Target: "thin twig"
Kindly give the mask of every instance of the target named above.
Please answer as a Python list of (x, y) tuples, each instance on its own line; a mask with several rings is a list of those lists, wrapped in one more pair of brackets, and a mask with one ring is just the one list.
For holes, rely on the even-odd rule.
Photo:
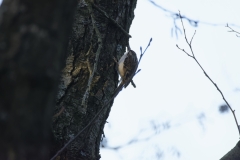
[[(153, 4), (156, 7), (163, 11), (163, 12), (167, 13), (167, 16), (172, 18), (173, 20), (173, 26), (171, 30), (173, 36), (173, 32), (175, 32), (176, 37), (178, 37), (178, 33), (182, 34), (182, 33), (179, 27), (176, 22), (180, 19), (180, 18), (177, 12), (173, 11), (170, 10), (166, 8), (159, 4), (158, 4), (153, 0), (149, 0), (149, 2)], [(213, 26), (223, 26), (226, 24), (218, 23), (205, 22), (200, 20), (194, 19), (192, 19), (186, 16), (182, 15), (181, 18), (182, 19), (188, 22), (188, 24), (189, 24), (193, 27), (197, 27), (201, 24)], [(234, 26), (240, 28), (240, 26), (233, 24), (229, 24), (232, 26)]]
[(236, 33), (236, 36), (239, 37), (240, 37), (240, 32), (236, 31), (233, 29), (227, 24), (226, 27), (230, 29), (231, 30), (227, 32), (232, 32)]
[[(103, 103), (102, 107), (93, 118), (86, 126), (75, 135), (75, 137), (70, 140), (50, 159), (53, 160), (65, 150), (79, 135), (94, 123), (98, 116), (103, 112), (107, 105), (109, 105), (110, 102), (117, 96), (124, 86), (123, 82), (122, 84), (121, 82), (120, 84), (116, 89), (113, 95), (107, 102)], [(143, 53), (141, 53), (141, 57), (142, 57), (148, 47), (149, 47), (152, 40), (152, 38), (151, 38), (148, 45)], [(141, 70), (139, 69), (133, 76), (132, 78)], [(132, 79), (131, 78), (126, 82), (124, 83), (129, 83)], [(139, 62), (140, 64), (140, 61)]]
[(235, 113), (235, 109), (234, 111), (228, 102), (225, 98), (222, 92), (217, 85), (209, 76), (200, 64), (194, 54), (192, 47), (192, 42), (194, 35), (195, 37), (196, 30), (194, 33), (191, 39), (190, 44), (188, 41), (185, 30), (183, 22), (181, 16), (180, 12), (179, 10), (179, 15), (181, 19), (182, 25), (184, 32), (184, 34), (186, 42), (188, 45), (191, 51), (192, 55), (191, 55), (183, 49), (182, 49), (177, 45), (176, 45), (178, 49), (182, 51), (188, 55), (190, 57), (194, 59), (203, 72), (206, 77), (210, 80), (213, 85), (214, 85), (221, 95), (224, 101), (227, 105), (231, 111), (235, 120), (235, 122), (237, 126), (239, 134), (240, 136), (240, 130), (237, 120)]
[(192, 41), (196, 33), (196, 29), (194, 33), (194, 34), (191, 39), (190, 44), (191, 46), (192, 42)]
[(135, 137), (133, 139), (126, 143), (115, 147), (103, 147), (107, 149), (118, 150), (122, 148), (133, 144), (138, 143), (145, 141), (148, 141), (153, 138), (154, 135), (155, 137), (156, 133), (153, 134), (147, 137), (143, 138), (139, 139), (141, 138)]
[(142, 47), (140, 47), (141, 54), (139, 60), (138, 64), (139, 64), (142, 58), (142, 57), (150, 45), (152, 41), (152, 39), (151, 37), (147, 47), (145, 49), (143, 53), (142, 52)]
[(101, 9), (96, 5), (92, 2), (91, 1), (92, 6), (101, 13), (107, 18), (115, 25), (126, 35), (130, 38), (131, 38), (131, 35), (126, 31), (114, 20), (109, 16), (108, 15), (106, 12)]

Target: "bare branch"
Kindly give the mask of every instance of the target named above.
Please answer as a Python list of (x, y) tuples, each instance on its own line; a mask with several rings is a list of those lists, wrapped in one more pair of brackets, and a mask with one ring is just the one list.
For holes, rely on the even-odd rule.
[[(184, 25), (182, 19), (182, 17), (179, 10), (179, 15), (181, 19), (182, 25), (184, 32), (185, 39), (191, 51), (191, 55), (185, 51), (186, 50), (180, 48), (178, 45), (176, 45), (178, 49), (182, 51), (188, 55), (189, 57), (193, 58), (198, 65), (201, 69), (206, 77), (210, 80), (213, 85), (214, 85), (221, 95), (224, 101), (227, 105), (231, 111), (235, 120), (235, 122), (237, 126), (239, 134), (240, 136), (240, 130), (237, 120), (235, 113), (235, 109), (234, 111), (228, 102), (225, 98), (222, 92), (217, 85), (209, 76), (200, 64), (195, 56), (192, 48), (192, 43), (191, 45), (194, 35), (195, 37), (196, 30), (194, 33), (190, 42), (189, 44), (188, 40), (189, 39), (187, 39), (185, 30)], [(239, 33), (237, 32), (236, 32), (232, 29), (231, 33), (232, 32)], [(230, 28), (231, 29), (228, 25), (226, 27)]]
[(152, 41), (152, 39), (151, 37), (147, 47), (146, 48), (142, 54), (142, 47), (140, 47), (141, 54), (139, 60), (138, 64), (139, 64), (142, 58), (142, 57), (150, 45)]
[[(153, 5), (161, 10), (166, 13), (167, 13), (167, 16), (172, 18), (173, 20), (173, 26), (171, 30), (171, 34), (175, 33), (176, 37), (178, 37), (178, 33), (182, 34), (181, 30), (178, 26), (176, 22), (181, 19), (182, 19), (188, 22), (188, 24), (192, 26), (193, 27), (198, 27), (200, 23), (201, 24), (213, 26), (224, 26), (225, 24), (218, 23), (214, 23), (206, 22), (194, 19), (189, 18), (189, 17), (182, 15), (180, 19), (178, 12), (172, 11), (158, 4), (153, 0), (149, 0), (149, 2), (153, 4)], [(240, 26), (233, 24), (230, 25), (233, 26), (240, 28)]]
[(191, 39), (190, 44), (191, 46), (192, 42), (192, 41), (196, 33), (196, 29)]
[(240, 37), (240, 32), (236, 31), (233, 29), (227, 24), (225, 27), (229, 28), (231, 30), (227, 32), (232, 32), (236, 33), (236, 36), (239, 37)]
[(189, 57), (193, 58), (193, 56), (188, 53), (183, 49), (182, 49), (177, 45), (176, 44), (177, 48), (178, 48), (188, 55)]

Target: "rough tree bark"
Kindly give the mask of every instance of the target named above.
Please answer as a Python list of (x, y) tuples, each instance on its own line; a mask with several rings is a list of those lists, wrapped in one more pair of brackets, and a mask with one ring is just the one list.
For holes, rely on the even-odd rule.
[(71, 32), (74, 12), (76, 7), (77, 1), (73, 0), (69, 1), (65, 0), (4, 0), (0, 8), (0, 160), (12, 160), (16, 159), (21, 160), (38, 160), (49, 159), (52, 140), (51, 122), (55, 104), (55, 98), (57, 94), (57, 89), (61, 71), (65, 60), (69, 36)]
[[(111, 98), (118, 84), (118, 76), (115, 63), (112, 57), (119, 58), (124, 54), (129, 38), (129, 36), (114, 23), (114, 19), (127, 33), (134, 17), (134, 10), (136, 6), (136, 0), (96, 0), (95, 2), (79, 0), (78, 4), (71, 38), (69, 42), (68, 55), (66, 66), (63, 71), (61, 83), (59, 87), (60, 88), (57, 99), (57, 103), (53, 120), (53, 130), (55, 137), (55, 146), (53, 150), (53, 155), (61, 148), (92, 120), (96, 114), (103, 106), (102, 104)], [(91, 126), (87, 129), (65, 149), (65, 151), (56, 158), (58, 159), (64, 159), (95, 160), (100, 159), (99, 149), (105, 123), (110, 111), (113, 102), (107, 106), (103, 107), (107, 107)]]
[(238, 142), (234, 148), (230, 150), (227, 154), (223, 156), (220, 160), (239, 160), (240, 158), (240, 141), (238, 141)]

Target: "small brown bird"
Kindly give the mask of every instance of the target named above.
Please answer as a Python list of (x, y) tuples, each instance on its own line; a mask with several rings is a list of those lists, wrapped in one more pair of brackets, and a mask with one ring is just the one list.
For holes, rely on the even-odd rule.
[(121, 57), (118, 63), (118, 71), (121, 77), (122, 83), (123, 83), (125, 88), (129, 85), (130, 81), (135, 88), (136, 87), (132, 80), (131, 81), (128, 80), (131, 79), (133, 77), (138, 67), (138, 59), (136, 54), (133, 50), (129, 50)]

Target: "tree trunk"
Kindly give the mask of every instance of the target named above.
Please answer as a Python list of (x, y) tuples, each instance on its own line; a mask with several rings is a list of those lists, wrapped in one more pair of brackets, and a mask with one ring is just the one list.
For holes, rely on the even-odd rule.
[(53, 137), (51, 130), (51, 122), (55, 104), (55, 98), (57, 94), (58, 83), (66, 54), (68, 42), (68, 38), (71, 31), (75, 8), (77, 3), (73, 0), (69, 1), (65, 0), (4, 0), (0, 8), (0, 160), (12, 160), (16, 159), (21, 160), (38, 160), (49, 159), (50, 153), (50, 149)]
[(240, 158), (240, 142), (239, 140), (235, 147), (231, 150), (225, 155), (219, 160), (239, 160)]
[[(53, 155), (61, 148), (92, 120), (94, 117), (103, 106), (103, 104), (111, 98), (118, 84), (118, 74), (116, 70), (116, 65), (112, 57), (119, 59), (123, 54), (128, 43), (129, 37), (126, 33), (128, 33), (131, 24), (134, 17), (134, 10), (136, 6), (136, 0), (100, 0), (93, 2), (80, 0), (77, 6), (77, 10), (71, 38), (69, 42), (68, 55), (66, 66), (63, 71), (61, 83), (59, 89), (53, 122), (53, 130), (55, 138), (55, 146), (53, 150)], [(63, 159), (95, 160), (100, 159), (99, 150), (101, 140), (104, 126), (108, 117), (113, 101), (107, 105), (101, 114), (97, 118), (91, 126), (85, 130), (56, 158)]]

